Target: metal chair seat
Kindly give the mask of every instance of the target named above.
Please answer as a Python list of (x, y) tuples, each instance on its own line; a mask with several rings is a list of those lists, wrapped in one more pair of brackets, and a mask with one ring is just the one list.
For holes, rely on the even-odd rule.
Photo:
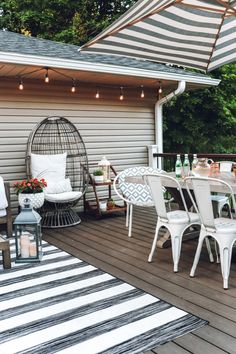
[(177, 211), (172, 211), (167, 213), (168, 222), (175, 224), (179, 224), (193, 222), (191, 223), (198, 222), (199, 224), (199, 218), (197, 214), (197, 213), (188, 212), (181, 210), (175, 210)]

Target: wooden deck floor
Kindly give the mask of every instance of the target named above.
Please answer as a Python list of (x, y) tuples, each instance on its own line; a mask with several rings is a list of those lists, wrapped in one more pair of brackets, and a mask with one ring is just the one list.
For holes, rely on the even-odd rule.
[(232, 264), (228, 290), (222, 290), (222, 279), (219, 265), (209, 263), (206, 251), (201, 257), (197, 272), (197, 277), (190, 279), (189, 274), (196, 247), (196, 240), (190, 240), (183, 243), (178, 273), (173, 273), (172, 267), (171, 248), (158, 249), (158, 258), (156, 253), (152, 263), (148, 263), (147, 259), (154, 233), (155, 223), (155, 212), (149, 208), (141, 210), (137, 208), (134, 213), (133, 232), (133, 237), (128, 239), (124, 216), (111, 216), (107, 218), (99, 219), (82, 215), (82, 223), (75, 227), (52, 230), (44, 230), (43, 238), (47, 241), (83, 260), (115, 276), (180, 308), (209, 321), (209, 325), (146, 353), (171, 354), (187, 353), (204, 354), (236, 353), (236, 258), (234, 254)]

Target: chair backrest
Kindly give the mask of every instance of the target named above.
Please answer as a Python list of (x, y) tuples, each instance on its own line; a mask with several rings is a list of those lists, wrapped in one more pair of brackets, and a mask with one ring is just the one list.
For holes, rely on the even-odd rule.
[[(186, 180), (186, 184), (187, 190), (192, 201), (199, 215), (201, 221), (205, 228), (210, 231), (215, 231), (215, 226), (213, 208), (211, 197), (211, 184), (224, 186), (226, 192), (232, 200), (233, 206), (235, 209), (235, 200), (232, 188), (228, 183), (219, 179), (214, 178), (196, 177), (188, 177), (184, 180)], [(191, 190), (193, 190), (194, 194), (194, 199), (192, 195)]]
[[(130, 203), (141, 206), (152, 206), (154, 205), (149, 186), (146, 185), (142, 179), (140, 183), (134, 183), (126, 181), (126, 177), (141, 177), (147, 174), (151, 174), (160, 173), (161, 170), (150, 168), (152, 167), (138, 166), (134, 167), (128, 168), (120, 172), (116, 177), (114, 183), (114, 189), (118, 196), (123, 199), (128, 203)], [(118, 180), (119, 191), (115, 184)]]
[(163, 191), (163, 187), (165, 186), (165, 181), (168, 180), (172, 182), (173, 186), (177, 188), (180, 194), (184, 207), (189, 219), (190, 220), (188, 211), (181, 187), (177, 179), (159, 172), (158, 174), (145, 174), (144, 179), (149, 186), (151, 191), (151, 193), (155, 206), (158, 217), (162, 220), (166, 222), (168, 222), (167, 213), (167, 206), (165, 202)]

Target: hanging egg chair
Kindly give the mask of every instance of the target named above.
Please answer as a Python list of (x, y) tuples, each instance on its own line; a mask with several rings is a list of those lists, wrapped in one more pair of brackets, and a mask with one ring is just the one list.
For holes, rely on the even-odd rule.
[(65, 118), (55, 116), (44, 119), (33, 130), (30, 135), (27, 143), (26, 164), (27, 174), (28, 178), (43, 178), (47, 181), (47, 186), (44, 191), (45, 197), (44, 205), (38, 210), (42, 218), (42, 226), (48, 228), (52, 228), (72, 226), (80, 223), (81, 219), (75, 209), (79, 201), (83, 196), (86, 191), (88, 183), (88, 160), (85, 146), (81, 136), (75, 125)]

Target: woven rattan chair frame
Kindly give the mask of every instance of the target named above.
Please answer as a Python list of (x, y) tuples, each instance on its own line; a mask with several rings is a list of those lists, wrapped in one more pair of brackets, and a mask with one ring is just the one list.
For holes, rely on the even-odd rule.
[(42, 226), (49, 228), (64, 227), (78, 224), (81, 220), (78, 215), (73, 209), (75, 207), (86, 191), (89, 179), (87, 174), (84, 172), (88, 170), (88, 160), (85, 145), (79, 132), (75, 125), (67, 119), (63, 117), (51, 116), (38, 123), (32, 131), (28, 139), (26, 155), (26, 167), (28, 179), (31, 177), (31, 153), (43, 155), (60, 154), (67, 152), (66, 173), (66, 178), (70, 178), (72, 190), (81, 192), (82, 194), (78, 199), (66, 202), (52, 202), (46, 201), (43, 206), (43, 207), (38, 210), (42, 217)]

